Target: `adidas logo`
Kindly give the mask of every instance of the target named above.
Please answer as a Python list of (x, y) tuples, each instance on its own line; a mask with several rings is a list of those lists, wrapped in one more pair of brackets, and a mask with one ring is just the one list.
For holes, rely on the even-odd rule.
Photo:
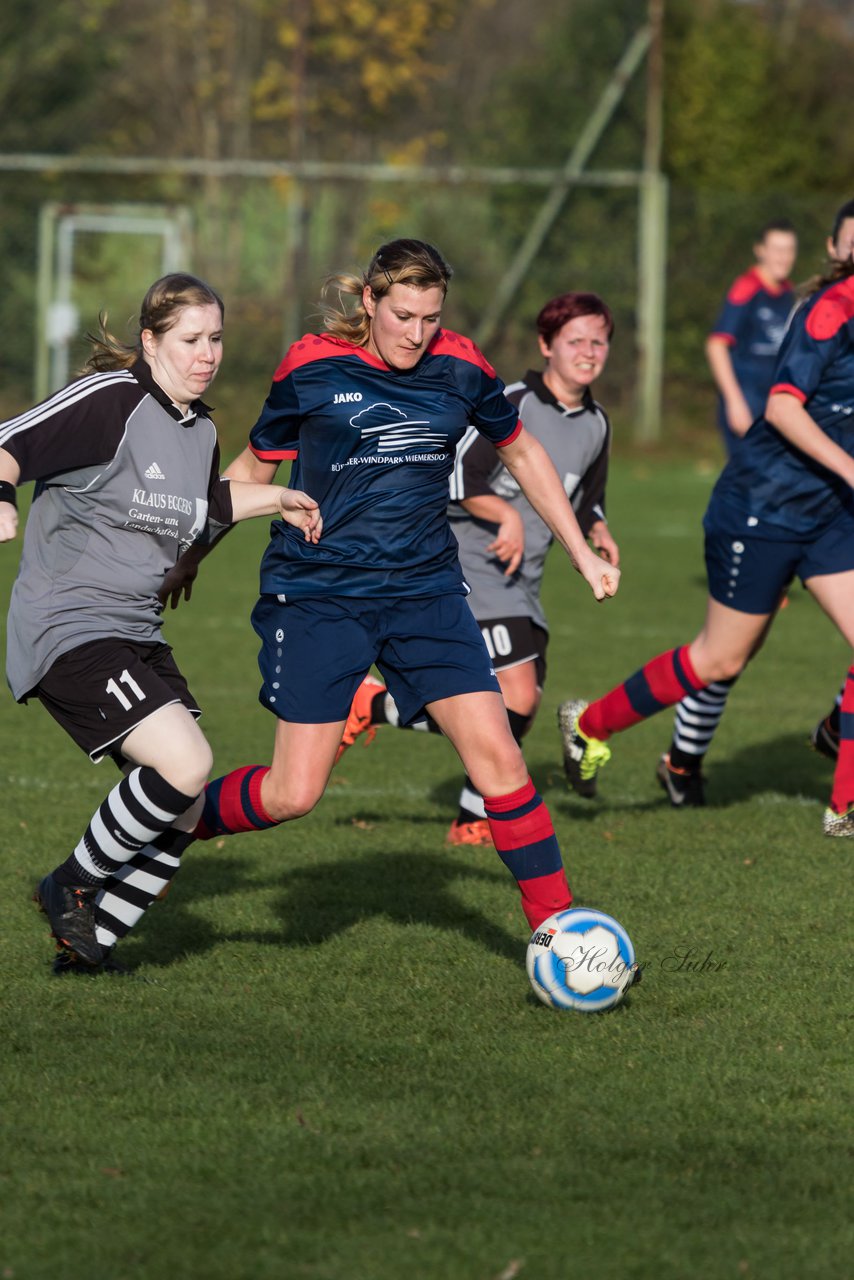
[(157, 463), (153, 462), (150, 467), (144, 473), (146, 479), (161, 480), (167, 479)]

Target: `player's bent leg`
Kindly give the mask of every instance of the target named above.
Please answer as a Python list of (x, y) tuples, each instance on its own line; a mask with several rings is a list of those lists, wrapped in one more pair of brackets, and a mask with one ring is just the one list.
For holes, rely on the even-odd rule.
[(387, 691), (386, 686), (374, 676), (367, 674), (357, 689), (352, 702), (336, 757), (336, 763), (361, 734), (366, 734), (365, 745), (370, 744), (375, 736), (377, 722), (374, 718), (374, 700), (380, 698), (384, 701)]
[(577, 771), (580, 782), (589, 785), (611, 754), (605, 743), (613, 734), (623, 731), (715, 681), (728, 680), (739, 673), (768, 623), (770, 615), (746, 614), (723, 605), (709, 597), (704, 628), (692, 643), (658, 655), (603, 697), (587, 705), (580, 701), (563, 703), (559, 711), (559, 724), (564, 742), (565, 765), (569, 784), (576, 786), (573, 775)]
[(153, 902), (166, 896), (181, 865), (181, 855), (196, 838), (191, 831), (180, 830), (177, 824), (156, 838), (108, 879), (96, 901), (95, 910), (95, 931), (97, 940), (108, 955), (119, 941), (134, 928)]
[[(841, 704), (839, 745), (830, 804), (824, 815), (823, 828), (827, 835), (854, 837), (854, 665), (848, 672)], [(854, 649), (854, 570), (841, 573), (814, 575), (805, 581), (805, 585), (837, 627), (849, 645)]]
[(507, 714), (501, 694), (489, 691), (461, 694), (429, 703), (426, 710), (451, 742), (461, 759), (467, 774), (481, 795), (498, 794), (514, 790), (523, 785), (528, 776), (521, 751), (510, 730)]
[(197, 839), (206, 840), (216, 837), (266, 829), (305, 815), (314, 807), (323, 794), (340, 745), (344, 721), (315, 725), (301, 724), (279, 720), (277, 724), (273, 761), (269, 767), (257, 764), (243, 766), (211, 782), (206, 789), (203, 810), (194, 834)]
[(122, 754), (134, 764), (153, 768), (173, 786), (194, 798), (202, 791), (209, 776), (213, 762), (212, 751), (196, 720), (184, 705), (173, 703), (154, 712), (129, 733), (122, 743)]
[[(508, 721), (513, 738), (519, 745), (530, 728), (539, 706), (542, 691), (538, 681), (538, 670), (536, 661), (525, 661), (509, 667), (498, 668), (496, 672), (507, 712)], [(446, 842), (451, 845), (492, 846), (492, 839), (485, 811), (483, 797), (470, 778), (466, 776), (459, 796), (458, 812), (447, 833)]]
[(570, 907), (572, 900), (550, 814), (528, 775), (519, 747), (511, 733), (501, 695), (484, 691), (445, 699), (429, 704), (428, 710), (457, 750), (467, 772), (484, 797), (485, 813), (497, 852), (519, 885), (524, 913), (532, 931), (551, 914)]
[(810, 746), (818, 753), (835, 762), (838, 756), (840, 735), (841, 706), (845, 688), (844, 682), (838, 693), (834, 704), (829, 713), (818, 722), (810, 734), (809, 741)]
[(290, 723), (280, 720), (277, 725), (273, 761), (261, 787), (261, 798), (266, 812), (279, 823), (303, 816), (311, 811), (323, 795), (335, 761), (343, 727), (341, 722), (322, 724), (306, 724)]
[(105, 959), (105, 951), (96, 933), (96, 901), (99, 891), (133, 856), (171, 828), (175, 821), (192, 803), (195, 797), (181, 792), (153, 767), (144, 765), (135, 768), (111, 791), (92, 818), (83, 836), (69, 858), (42, 880), (36, 891), (35, 900), (48, 917), (53, 934), (59, 943), (89, 965), (100, 965)]

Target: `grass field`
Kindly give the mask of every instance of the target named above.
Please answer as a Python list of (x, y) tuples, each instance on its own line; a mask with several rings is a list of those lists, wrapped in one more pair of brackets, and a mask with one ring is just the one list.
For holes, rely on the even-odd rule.
[[(525, 928), (513, 883), (493, 852), (444, 847), (460, 774), (444, 741), (387, 729), (346, 755), (318, 811), (291, 827), (192, 849), (171, 895), (122, 947), (132, 977), (52, 978), (47, 930), (28, 899), (35, 880), (69, 851), (114, 776), (109, 765), (92, 768), (38, 707), (16, 708), (8, 696), (0, 714), (3, 823), (2, 1142), (0, 1149), (0, 1276), (7, 1280), (291, 1280), (613, 1280), (825, 1280), (851, 1273), (850, 1020), (851, 933), (845, 891), (853, 845), (819, 834), (831, 766), (806, 748), (807, 732), (832, 701), (850, 655), (799, 586), (762, 654), (736, 690), (708, 766), (710, 804), (703, 812), (671, 812), (653, 781), (654, 762), (669, 740), (669, 713), (618, 739), (596, 803), (569, 796), (562, 781), (554, 708), (569, 693), (599, 694), (661, 649), (692, 638), (705, 600), (699, 522), (712, 477), (682, 464), (644, 462), (614, 468), (610, 514), (625, 557), (619, 598), (599, 607), (563, 562), (550, 560), (545, 593), (553, 631), (545, 702), (525, 754), (552, 811), (578, 902), (610, 910), (631, 932), (645, 979), (618, 1010), (600, 1016), (550, 1012), (532, 998), (524, 971)], [(273, 721), (256, 702), (255, 638), (248, 624), (264, 527), (236, 531), (209, 562), (190, 606), (169, 618), (167, 634), (202, 704), (219, 771), (269, 756)], [(17, 554), (0, 552), (3, 586), (12, 582)]]

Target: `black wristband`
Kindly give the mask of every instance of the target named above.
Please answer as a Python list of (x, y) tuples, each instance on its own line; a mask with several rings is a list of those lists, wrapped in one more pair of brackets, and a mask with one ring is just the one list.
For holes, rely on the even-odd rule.
[(7, 502), (17, 508), (16, 486), (9, 482), (0, 480), (0, 502)]

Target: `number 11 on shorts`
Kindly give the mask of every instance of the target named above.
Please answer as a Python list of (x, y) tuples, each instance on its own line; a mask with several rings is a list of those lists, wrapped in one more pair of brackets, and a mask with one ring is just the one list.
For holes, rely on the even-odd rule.
[(115, 697), (126, 711), (131, 710), (133, 703), (119, 687), (119, 683), (124, 684), (139, 703), (145, 700), (145, 694), (136, 681), (132, 678), (127, 669), (124, 669), (118, 682), (112, 677), (106, 685), (106, 691)]

